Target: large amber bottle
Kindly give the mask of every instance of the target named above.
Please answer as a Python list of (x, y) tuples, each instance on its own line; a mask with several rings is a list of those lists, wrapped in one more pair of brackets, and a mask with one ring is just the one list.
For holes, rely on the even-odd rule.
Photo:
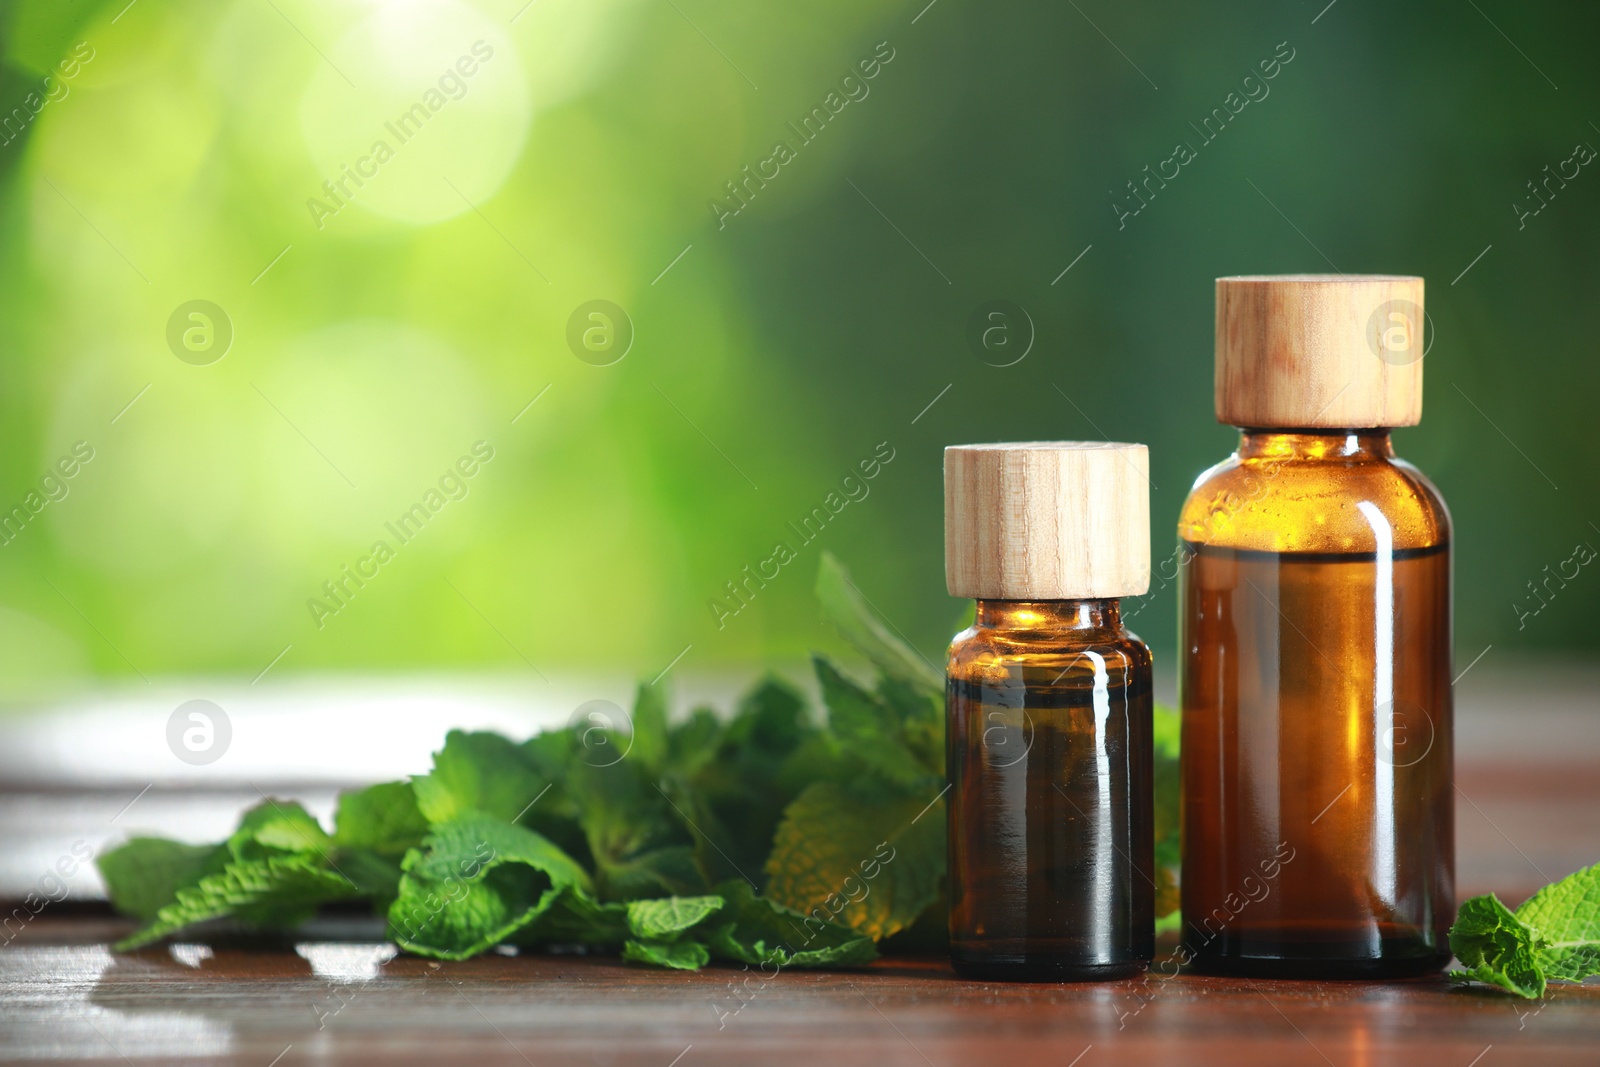
[(962, 974), (980, 979), (1061, 981), (1123, 977), (1145, 970), (1154, 951), (1154, 896), (1151, 655), (1146, 645), (1122, 626), (1118, 597), (1146, 592), (1149, 578), (1147, 453), (1144, 446), (1070, 442), (952, 447), (946, 450), (946, 570), (950, 593), (978, 600), (974, 625), (954, 639), (948, 661), (947, 734), (950, 933), (953, 966)]
[(1216, 399), (1218, 420), (1242, 428), (1237, 452), (1198, 478), (1179, 521), (1183, 836), (1181, 957), (1210, 972), (1301, 977), (1401, 976), (1438, 970), (1450, 957), (1447, 932), (1454, 914), (1450, 521), (1445, 505), (1427, 477), (1394, 455), (1388, 429), (1420, 421), (1424, 315), (1422, 278), (1343, 275), (1225, 278), (1217, 280)]

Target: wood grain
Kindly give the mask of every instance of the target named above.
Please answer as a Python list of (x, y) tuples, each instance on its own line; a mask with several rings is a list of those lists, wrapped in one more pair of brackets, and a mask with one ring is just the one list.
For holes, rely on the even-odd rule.
[(1062, 441), (951, 446), (945, 449), (945, 530), (947, 587), (951, 595), (976, 599), (1045, 600), (1143, 595), (1150, 585), (1150, 555), (1148, 453), (1143, 444)]
[(1416, 425), (1421, 419), (1423, 358), (1425, 347), (1424, 281), (1418, 277), (1366, 275), (1227, 276), (1216, 280), (1215, 406), (1219, 423), (1252, 428), (1366, 428)]
[(444, 965), (404, 956), (370, 968), (371, 977), (352, 977), (382, 945), (305, 943), (296, 949), (218, 949), (209, 959), (158, 948), (118, 958), (57, 928), (49, 945), (36, 935), (0, 954), (0, 1059), (101, 1063), (199, 1061), (241, 1065), (462, 1063), (666, 1067), (808, 1063), (919, 1067), (1001, 1063), (1008, 1067), (1128, 1064), (1247, 1065), (1400, 1064), (1410, 1067), (1515, 1064), (1594, 1064), (1600, 1044), (1600, 987), (1559, 987), (1541, 1007), (1487, 991), (1453, 988), (1443, 978), (1393, 983), (1306, 983), (1150, 976), (1140, 980), (1088, 985), (1000, 985), (960, 981), (938, 959), (891, 959), (859, 973), (785, 972), (736, 996), (747, 972), (717, 967), (697, 974), (663, 973), (596, 958), (495, 956)]

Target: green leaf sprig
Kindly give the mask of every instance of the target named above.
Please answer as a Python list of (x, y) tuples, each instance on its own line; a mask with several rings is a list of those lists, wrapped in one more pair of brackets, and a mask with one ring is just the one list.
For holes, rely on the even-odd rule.
[(1525, 998), (1543, 997), (1550, 979), (1577, 982), (1600, 972), (1600, 864), (1580, 870), (1538, 891), (1513, 912), (1505, 907), (1493, 894), (1471, 898), (1462, 905), (1450, 933), (1451, 949), (1466, 969), (1450, 973), (1453, 979), (1493, 984)]
[[(520, 743), (494, 733), (450, 731), (427, 774), (341, 794), (331, 835), (296, 802), (269, 799), (247, 812), (228, 841), (205, 847), (140, 836), (101, 856), (99, 865), (114, 906), (144, 924), (116, 947), (134, 949), (215, 919), (286, 930), (330, 902), (365, 901), (387, 919), (389, 936), (406, 951), (444, 959), (464, 959), (497, 947), (580, 946), (649, 965), (693, 971), (715, 960), (763, 967), (858, 967), (876, 958), (878, 941), (914, 930), (942, 931), (945, 888), (943, 679), (938, 669), (893, 634), (832, 557), (824, 555), (816, 587), (824, 612), (877, 672), (865, 685), (820, 654), (813, 661), (828, 718), (820, 723), (797, 690), (775, 677), (760, 680), (725, 718), (704, 707), (672, 723), (660, 690), (641, 685), (626, 733), (601, 722), (547, 731)], [(1163, 913), (1176, 908), (1171, 869), (1176, 865), (1176, 717), (1163, 711), (1158, 718), (1158, 788)]]

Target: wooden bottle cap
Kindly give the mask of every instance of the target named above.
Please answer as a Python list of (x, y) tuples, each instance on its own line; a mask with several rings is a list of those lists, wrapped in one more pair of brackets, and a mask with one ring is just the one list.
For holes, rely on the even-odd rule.
[(973, 599), (1042, 600), (1119, 597), (1144, 594), (1149, 588), (1150, 562), (1148, 456), (1146, 445), (1103, 442), (1025, 442), (950, 446), (945, 449), (945, 531), (947, 588), (952, 595)]
[(1252, 428), (1372, 428), (1416, 425), (1421, 419), (1424, 332), (1424, 281), (1421, 277), (1369, 275), (1228, 276), (1216, 280), (1215, 405), (1219, 423)]

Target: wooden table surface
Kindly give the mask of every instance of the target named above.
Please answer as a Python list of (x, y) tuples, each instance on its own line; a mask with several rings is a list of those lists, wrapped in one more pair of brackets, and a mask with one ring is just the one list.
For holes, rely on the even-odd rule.
[(1004, 1067), (1180, 1064), (1495, 1067), (1510, 1064), (1594, 1064), (1600, 1061), (1600, 985), (1559, 987), (1544, 1003), (1523, 1002), (1486, 990), (1452, 987), (1444, 978), (1385, 983), (1252, 981), (1185, 976), (1075, 985), (1003, 985), (962, 981), (938, 959), (890, 959), (857, 973), (783, 972), (763, 984), (736, 968), (714, 967), (698, 974), (665, 973), (598, 958), (495, 955), (456, 964), (393, 955), (393, 946), (374, 940), (306, 941), (274, 948), (212, 949), (180, 944), (117, 957), (105, 949), (110, 923), (60, 919), (0, 952), (0, 1058), (95, 1063), (198, 1061), (242, 1065), (455, 1063), (669, 1067), (809, 1063), (926, 1067), (1003, 1063)]
[[(959, 981), (940, 958), (894, 958), (854, 973), (785, 972), (761, 986), (758, 975), (722, 966), (694, 974), (661, 972), (602, 958), (496, 955), (443, 965), (394, 953), (375, 921), (330, 916), (301, 931), (298, 941), (168, 945), (117, 956), (107, 946), (130, 926), (106, 915), (91, 872), (74, 883), (74, 898), (49, 907), (0, 950), (0, 1062), (217, 1063), (279, 1067), (310, 1063), (594, 1064), (688, 1067), (793, 1063), (920, 1067), (1139, 1064), (1501, 1067), (1510, 1064), (1600, 1064), (1600, 981), (1555, 987), (1542, 1003), (1432, 979), (1388, 983), (1249, 981), (1183, 976), (1086, 985), (1001, 985)], [(1488, 672), (1458, 693), (1458, 888), (1463, 896), (1493, 890), (1514, 905), (1540, 885), (1600, 858), (1600, 671), (1540, 674), (1541, 699), (1532, 700), (1522, 678)], [(329, 785), (316, 779), (297, 791), (260, 777), (143, 785), (136, 763), (124, 782), (70, 781), (32, 771), (49, 748), (0, 723), (0, 897), (29, 884), (74, 837), (102, 843), (192, 816), (228, 824), (258, 786), (313, 799)], [(72, 727), (70, 768), (97, 734)], [(436, 743), (438, 730), (423, 723), (416, 744)]]

